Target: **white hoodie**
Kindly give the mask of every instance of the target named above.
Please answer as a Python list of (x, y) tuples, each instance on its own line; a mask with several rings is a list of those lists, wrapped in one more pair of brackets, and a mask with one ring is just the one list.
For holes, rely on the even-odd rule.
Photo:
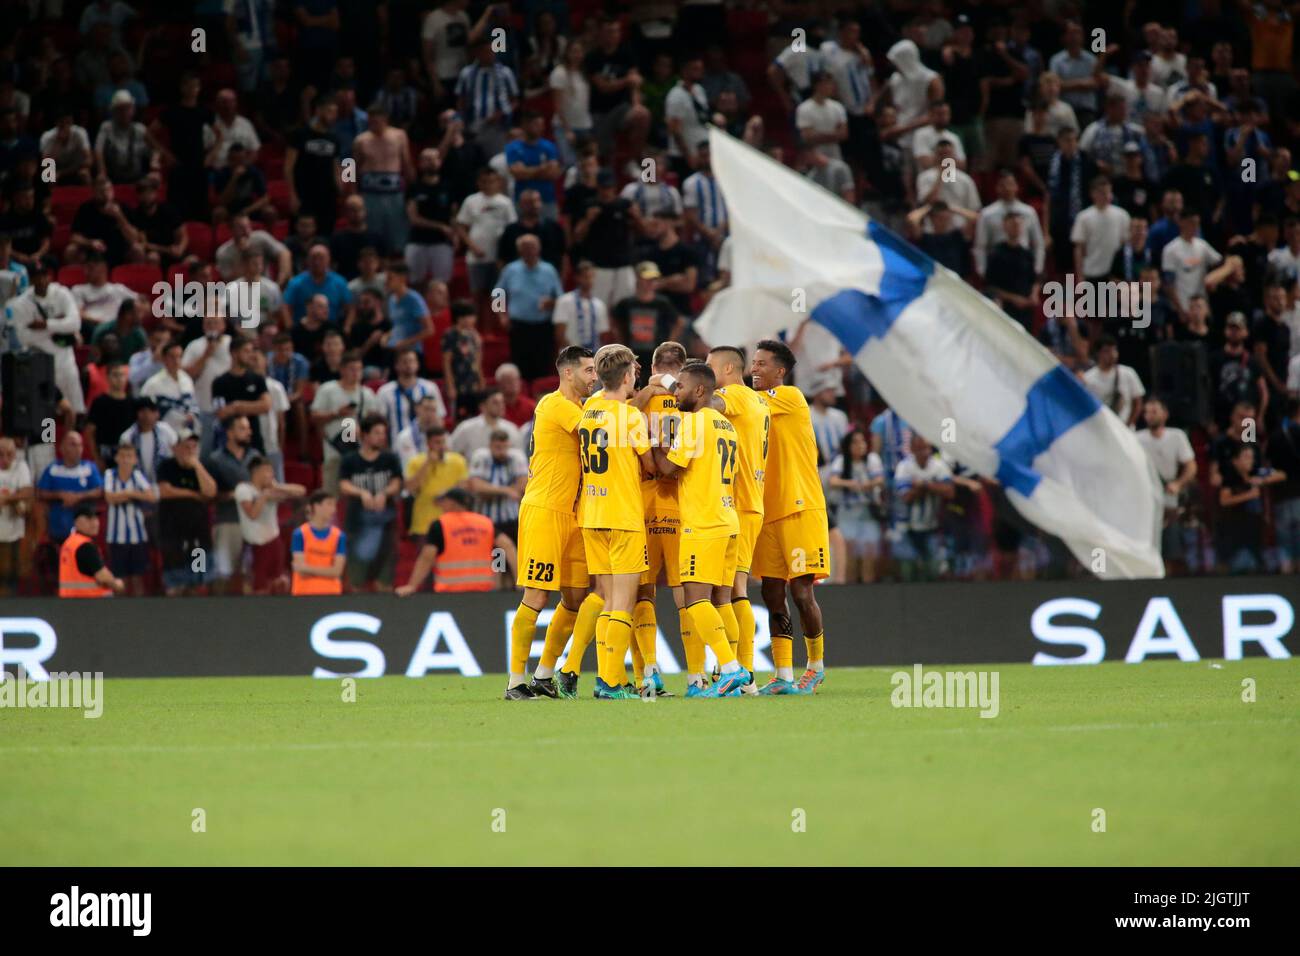
[[(910, 40), (900, 40), (889, 49), (887, 57), (897, 70), (888, 80), (891, 99), (898, 113), (897, 120), (902, 124), (910, 123), (925, 114), (929, 108), (929, 85), (938, 74), (923, 64), (916, 44)], [(900, 137), (900, 145), (911, 150), (913, 132), (909, 132)]]

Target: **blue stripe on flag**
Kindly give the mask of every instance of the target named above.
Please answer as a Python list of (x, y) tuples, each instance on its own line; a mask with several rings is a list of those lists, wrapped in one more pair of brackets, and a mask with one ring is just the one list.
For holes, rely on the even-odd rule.
[(873, 221), (868, 224), (868, 236), (879, 248), (884, 264), (878, 295), (871, 295), (856, 289), (844, 290), (825, 299), (813, 309), (812, 319), (830, 331), (850, 354), (856, 356), (869, 339), (884, 336), (902, 311), (922, 294), (934, 267), (933, 261), (887, 228)]
[(994, 447), (1000, 459), (996, 477), (1005, 486), (1014, 489), (1025, 497), (1032, 496), (1042, 477), (1033, 468), (1034, 459), (1047, 450), (1060, 437), (1076, 425), (1093, 415), (1101, 408), (1100, 402), (1082, 386), (1070, 371), (1059, 364), (1039, 379), (1027, 393), (1025, 410), (1017, 421)]

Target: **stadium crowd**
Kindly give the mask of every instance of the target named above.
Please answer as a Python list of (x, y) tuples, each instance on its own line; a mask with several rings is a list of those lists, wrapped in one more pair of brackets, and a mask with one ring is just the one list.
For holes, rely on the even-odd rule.
[[(1194, 17), (1173, 2), (729, 2), (206, 0), (183, 16), (168, 3), (34, 1), (10, 6), (0, 39), (0, 350), (51, 355), (58, 405), (51, 427), (0, 437), (0, 594), (56, 594), (62, 545), (73, 534), (102, 544), (108, 578), (80, 545), (73, 575), (131, 593), (314, 593), (311, 576), (354, 590), (417, 588), (466, 516), (487, 518), (496, 578), (434, 576), (448, 590), (510, 585), (535, 400), (556, 387), (554, 357), (564, 345), (628, 344), (647, 373), (656, 346), (673, 339), (701, 358), (710, 346), (691, 324), (731, 276), (726, 205), (710, 169), (707, 126), (722, 127), (884, 221), (999, 303), (1135, 430), (1165, 485), (1164, 553), (1171, 573), (1296, 571), (1300, 561), (1300, 173), (1292, 165), (1300, 127), (1293, 17), (1300, 3), (1202, 0)], [(1061, 545), (1019, 519), (995, 480), (971, 473), (912, 433), (823, 328), (806, 322), (792, 337), (794, 382), (809, 399), (832, 520), (832, 582), (1086, 575)], [(1109, 316), (1053, 306), (1052, 283), (1142, 283), (1152, 294), (1142, 315)]]

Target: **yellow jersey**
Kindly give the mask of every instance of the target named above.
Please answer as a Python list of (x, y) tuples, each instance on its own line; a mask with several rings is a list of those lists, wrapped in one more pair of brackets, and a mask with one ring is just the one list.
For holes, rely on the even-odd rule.
[(726, 417), (710, 406), (691, 413), (684, 413), (677, 441), (667, 458), (684, 469), (679, 475), (679, 500), (686, 506), (682, 518), (682, 533), (701, 539), (721, 538), (739, 534), (739, 521), (734, 504), (734, 480), (739, 444), (736, 429)]
[(641, 412), (625, 402), (602, 397), (589, 398), (583, 408), (578, 432), (580, 461), (583, 474), (579, 521), (580, 527), (598, 529), (640, 530), (644, 528), (644, 507), (640, 489), (643, 470), (638, 456), (651, 449), (645, 419)]
[[(469, 473), (467, 460), (456, 452), (447, 452), (440, 463), (431, 468), (424, 482), (413, 495), (410, 530), (412, 534), (426, 534), (433, 521), (440, 517), (442, 513), (437, 501), (442, 494), (451, 488), (467, 480)], [(427, 452), (417, 454), (409, 460), (405, 469), (405, 478), (412, 478), (419, 474), (427, 458)]]
[(725, 407), (723, 413), (736, 429), (739, 437), (739, 455), (736, 468), (735, 487), (736, 508), (737, 512), (764, 513), (764, 484), (769, 445), (771, 418), (766, 395), (755, 391), (742, 383), (718, 388), (715, 393), (724, 400)]
[(556, 390), (544, 396), (536, 406), (528, 451), (529, 467), (525, 492), (520, 505), (528, 505), (564, 512), (573, 512), (581, 481), (578, 429), (583, 410)]
[[(666, 449), (671, 449), (680, 427), (681, 414), (677, 409), (673, 395), (655, 395), (648, 402), (645, 410), (651, 446)], [(656, 476), (642, 481), (644, 512), (647, 519), (666, 514), (677, 514), (679, 510), (678, 495), (678, 475), (668, 477)]]
[(818, 452), (808, 404), (799, 388), (783, 385), (766, 392), (771, 421), (764, 487), (764, 521), (770, 523), (800, 511), (817, 509), (824, 510), (826, 506), (818, 468)]

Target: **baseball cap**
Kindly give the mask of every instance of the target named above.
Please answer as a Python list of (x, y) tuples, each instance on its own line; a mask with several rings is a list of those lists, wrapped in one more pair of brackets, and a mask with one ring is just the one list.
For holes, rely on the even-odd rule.
[(1229, 314), (1226, 319), (1226, 324), (1243, 328), (1247, 328), (1247, 322), (1244, 313), (1240, 311), (1234, 311)]
[(472, 503), (472, 498), (468, 491), (459, 487), (453, 487), (448, 489), (438, 496), (441, 499), (446, 499), (455, 502), (465, 508), (469, 508)]
[(187, 427), (183, 427), (177, 430), (177, 443), (178, 443), (190, 440), (198, 440), (199, 436), (194, 430)]
[(1139, 144), (1135, 142), (1128, 142), (1123, 147), (1122, 152), (1127, 155), (1132, 154), (1141, 154), (1141, 148)]
[(1149, 50), (1141, 50), (1136, 53), (1134, 58), (1136, 62), (1148, 63), (1152, 61), (1153, 57)]
[(606, 169), (601, 169), (597, 175), (597, 187), (608, 187), (616, 185), (616, 177), (612, 170)]
[(113, 95), (110, 101), (110, 107), (114, 108), (123, 105), (135, 105), (135, 99), (129, 90), (123, 89), (119, 89)]
[(962, 13), (957, 15), (954, 21), (956, 27), (972, 26), (972, 21), (969, 15)]
[(660, 278), (662, 274), (657, 264), (651, 261), (644, 261), (637, 264), (636, 269), (636, 274), (639, 278), (652, 279)]

